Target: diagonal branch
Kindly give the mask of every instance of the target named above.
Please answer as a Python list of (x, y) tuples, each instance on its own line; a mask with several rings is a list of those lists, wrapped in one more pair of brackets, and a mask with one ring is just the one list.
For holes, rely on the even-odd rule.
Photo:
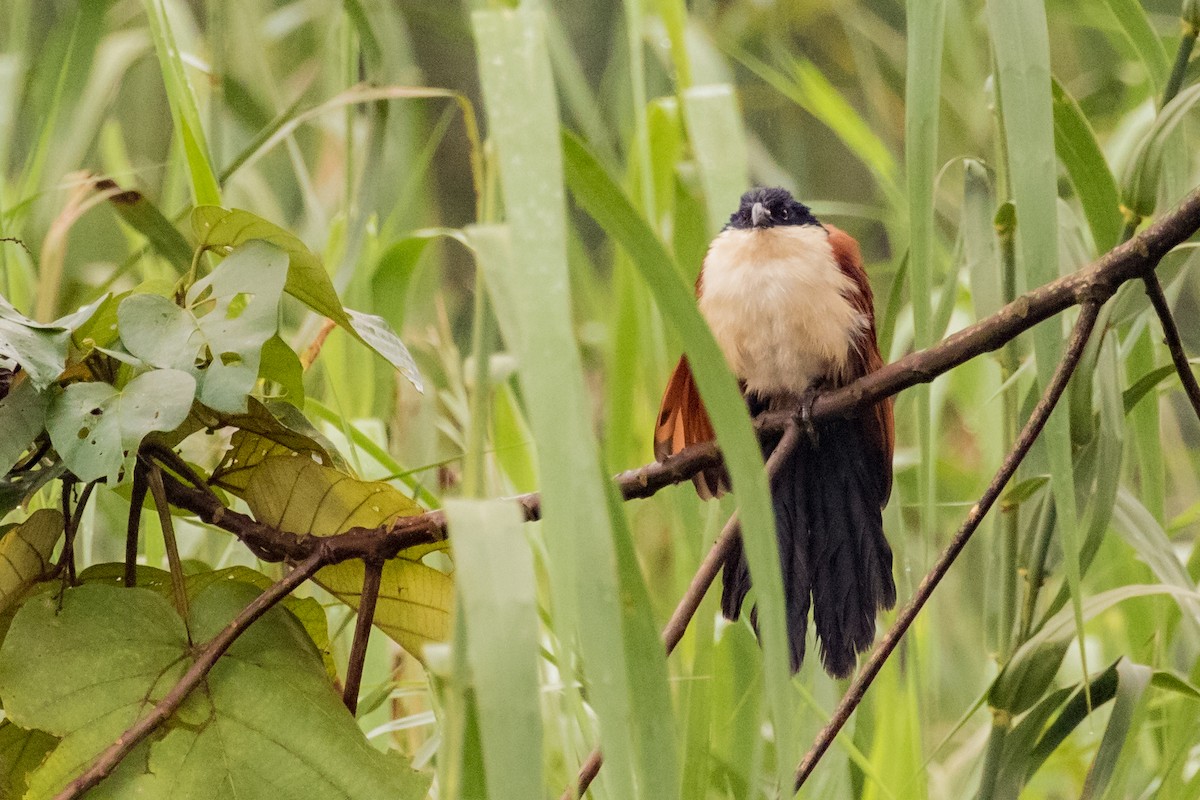
[(1081, 357), (1095, 325), (1101, 303), (1089, 302), (1083, 306), (1066, 351), (1059, 364), (1049, 385), (998, 471), (980, 499), (971, 509), (961, 528), (918, 587), (912, 598), (883, 637), (846, 692), (833, 715), (799, 765), (795, 779), (795, 790), (799, 790), (850, 716), (861, 702), (867, 690), (908, 629), (1005, 487), (1039, 435), (1060, 398)]
[(325, 553), (319, 548), (306, 560), (260, 595), (245, 608), (218, 634), (197, 652), (195, 661), (180, 680), (153, 708), (150, 712), (127, 730), (94, 760), (93, 764), (58, 794), (54, 800), (76, 800), (110, 774), (123, 758), (171, 716), (205, 677), (218, 660), (247, 628), (325, 564)]
[(1150, 273), (1144, 279), (1147, 293), (1158, 316), (1163, 330), (1164, 338), (1186, 394), (1198, 418), (1200, 418), (1200, 387), (1188, 361), (1174, 318), (1156, 273)]

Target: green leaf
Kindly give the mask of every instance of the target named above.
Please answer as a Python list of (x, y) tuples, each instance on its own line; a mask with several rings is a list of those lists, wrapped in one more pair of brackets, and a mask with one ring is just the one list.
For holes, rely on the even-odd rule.
[(133, 190), (120, 191), (116, 183), (107, 179), (96, 181), (96, 189), (102, 191), (118, 190), (109, 199), (109, 203), (121, 219), (147, 238), (151, 245), (170, 263), (182, 272), (191, 263), (192, 247), (171, 221), (167, 219), (157, 207), (139, 191)]
[[(341, 533), (355, 527), (374, 528), (423, 511), (417, 504), (385, 482), (361, 481), (300, 456), (273, 456), (263, 461), (250, 476), (244, 498), (257, 520), (289, 532), (325, 536)], [(419, 561), (429, 551), (445, 548), (444, 543), (409, 549), (385, 564), (374, 621), (377, 626), (416, 658), (424, 660), (424, 644), (448, 639), (454, 586), (449, 576)], [(349, 561), (321, 569), (313, 580), (351, 607), (358, 608), (365, 573), (362, 561)]]
[(1158, 95), (1165, 85), (1169, 66), (1169, 61), (1160, 36), (1154, 29), (1141, 2), (1137, 0), (1106, 0), (1106, 3), (1145, 66), (1153, 94)]
[(1152, 676), (1151, 668), (1122, 658), (1117, 664), (1118, 682), (1114, 706), (1098, 750), (1087, 775), (1080, 800), (1091, 800), (1104, 796), (1120, 756), (1133, 738), (1136, 747), (1136, 738), (1129, 735), (1135, 717), (1142, 702), (1143, 696)]
[(50, 557), (64, 530), (63, 515), (57, 510), (44, 508), (34, 512), (25, 521), (6, 530), (0, 538), (0, 613), (19, 600), (30, 587), (49, 572), (51, 565)]
[(276, 383), (282, 391), (281, 397), (294, 407), (303, 408), (306, 397), (303, 380), (303, 367), (297, 354), (278, 333), (265, 342), (262, 349), (258, 378)]
[(17, 462), (33, 441), (43, 429), (49, 402), (49, 392), (39, 392), (25, 373), (17, 373), (6, 396), (0, 399), (0, 429), (5, 433), (0, 438), (0, 474), (7, 473)]
[(287, 403), (279, 402), (264, 404), (250, 397), (247, 413), (222, 417), (220, 424), (238, 429), (231, 436), (230, 446), (213, 472), (209, 482), (243, 498), (250, 477), (258, 466), (269, 457), (302, 454), (323, 465), (346, 470), (346, 465), (330, 442), (312, 426), (299, 410)]
[(199, 401), (218, 411), (232, 413), (245, 412), (248, 396), (257, 381), (263, 345), (276, 334), (279, 302), (286, 272), (285, 254), (270, 244), (250, 241), (237, 249), (211, 273), (188, 288), (183, 309), (161, 296), (137, 293), (122, 301), (117, 312), (121, 339), (131, 354), (154, 366), (188, 371), (196, 380)]
[[(1069, 645), (1075, 626), (1074, 609), (1065, 609), (1052, 617), (1032, 636), (1019, 647), (1000, 672), (989, 691), (988, 699), (989, 705), (1015, 715), (1028, 709), (1039, 700), (1056, 673)], [(1127, 599), (1159, 595), (1171, 595), (1185, 609), (1188, 602), (1200, 599), (1200, 594), (1175, 587), (1160, 585), (1129, 585), (1106, 591), (1088, 598), (1083, 603), (1085, 620), (1089, 620)]]
[(1150, 216), (1156, 208), (1164, 160), (1170, 156), (1174, 140), (1172, 135), (1184, 121), (1190, 111), (1200, 99), (1200, 82), (1180, 92), (1157, 116), (1152, 126), (1140, 143), (1134, 157), (1129, 160), (1122, 184), (1124, 203), (1142, 217)]
[(135, 452), (145, 435), (152, 431), (171, 431), (187, 419), (196, 390), (196, 382), (187, 372), (171, 369), (158, 369), (136, 376), (121, 391), (106, 383), (90, 382), (72, 384), (51, 400), (46, 422), (52, 443), (64, 462), (81, 482), (107, 478), (113, 486), (124, 459)]
[(24, 729), (6, 720), (0, 723), (0, 798), (8, 799), (24, 797), (27, 786), (27, 777), (57, 745), (57, 739), (41, 731)]
[(1123, 404), (1126, 415), (1135, 408), (1141, 400), (1145, 397), (1166, 378), (1171, 375), (1175, 374), (1176, 370), (1173, 364), (1168, 364), (1148, 372), (1139, 379), (1123, 393)]
[[(319, 797), (376, 798), (382, 795), (410, 800), (424, 797), (428, 784), (399, 760), (371, 748), (327, 679), (320, 657), (295, 617), (276, 607), (247, 629), (157, 735), (139, 745), (88, 797), (168, 797), (186, 800), (231, 796), (272, 800)], [(192, 649), (182, 622), (167, 599), (150, 590), (87, 585), (65, 591), (60, 612), (54, 593), (45, 593), (24, 604), (0, 649), (0, 695), (13, 722), (64, 737), (56, 749), (30, 777), (30, 800), (49, 797), (61, 788), (177, 682), (192, 660)], [(191, 633), (198, 642), (212, 638), (259, 593), (256, 587), (222, 580), (198, 592), (191, 602)]]
[(64, 371), (70, 335), (64, 328), (37, 323), (22, 315), (0, 295), (0, 356), (6, 356), (19, 364), (29, 375), (35, 388), (43, 391)]
[(454, 501), (446, 503), (445, 510), (454, 548), (458, 594), (463, 610), (462, 619), (466, 624), (466, 656), (477, 706), (488, 792), (491, 798), (530, 798), (542, 796), (542, 725), (538, 669), (539, 639), (535, 577), (532, 553), (523, 531), (523, 519), (515, 503), (508, 501)]
[(308, 249), (300, 239), (287, 231), (247, 211), (226, 209), (214, 206), (199, 206), (192, 211), (191, 225), (201, 248), (224, 251), (254, 240), (269, 242), (287, 253), (289, 261), (285, 291), (318, 313), (332, 320), (382, 356), (406, 377), (420, 392), (424, 389), (411, 355), (385, 320), (380, 317), (344, 309), (321, 260)]
[(1097, 252), (1104, 253), (1116, 245), (1121, 233), (1120, 194), (1115, 180), (1093, 131), (1077, 102), (1058, 81), (1054, 80), (1052, 84), (1056, 152), (1070, 176), (1089, 224)]

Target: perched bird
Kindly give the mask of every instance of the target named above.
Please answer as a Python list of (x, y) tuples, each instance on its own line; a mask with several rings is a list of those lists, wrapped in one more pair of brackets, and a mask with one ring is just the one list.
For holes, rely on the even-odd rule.
[[(832, 676), (845, 677), (854, 670), (857, 654), (869, 648), (874, 640), (876, 612), (895, 605), (891, 550), (884, 536), (881, 513), (891, 491), (894, 424), (891, 400), (883, 400), (854, 418), (808, 421), (806, 416), (817, 391), (839, 387), (883, 365), (876, 339), (872, 294), (856, 241), (844, 232), (821, 223), (783, 188), (758, 188), (743, 194), (739, 208), (709, 247), (696, 286), (699, 307), (739, 382), (752, 414), (801, 403), (808, 433), (777, 472), (771, 485), (783, 575), (792, 670), (797, 670), (803, 659), (810, 601), (823, 665)], [(655, 455), (660, 461), (689, 445), (715, 438), (686, 358), (681, 358), (666, 388), (654, 436)], [(739, 540), (723, 565), (722, 611), (728, 619), (737, 619), (750, 585), (749, 569)], [(710, 498), (728, 489), (728, 475), (721, 467), (697, 475), (694, 479), (700, 497)], [(763, 443), (765, 458), (779, 442), (778, 436)]]

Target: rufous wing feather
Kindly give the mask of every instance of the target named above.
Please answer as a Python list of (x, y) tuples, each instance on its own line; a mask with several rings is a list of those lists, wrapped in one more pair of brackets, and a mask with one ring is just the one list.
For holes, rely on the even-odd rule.
[[(654, 451), (656, 459), (661, 461), (691, 445), (711, 441), (715, 438), (711, 422), (704, 407), (687, 359), (683, 356), (669, 379), (661, 404), (654, 436)], [(723, 469), (716, 468), (701, 472), (693, 478), (698, 493), (704, 498), (719, 496), (727, 487)]]
[[(853, 237), (837, 228), (827, 225), (831, 248), (841, 271), (854, 282), (858, 290), (848, 300), (854, 304), (868, 322), (851, 354), (848, 381), (875, 371), (884, 365), (878, 346), (874, 315), (872, 291), (862, 260), (858, 244)], [(885, 503), (890, 495), (894, 444), (894, 417), (891, 397), (881, 401), (865, 414), (862, 422), (866, 436), (871, 445), (879, 476), (883, 482), (882, 497)]]

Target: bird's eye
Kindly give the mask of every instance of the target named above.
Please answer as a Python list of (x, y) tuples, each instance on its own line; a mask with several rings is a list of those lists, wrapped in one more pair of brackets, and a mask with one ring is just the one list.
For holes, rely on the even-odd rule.
[(788, 211), (785, 207), (781, 212), (781, 218), (784, 219), (788, 219), (789, 213)]

